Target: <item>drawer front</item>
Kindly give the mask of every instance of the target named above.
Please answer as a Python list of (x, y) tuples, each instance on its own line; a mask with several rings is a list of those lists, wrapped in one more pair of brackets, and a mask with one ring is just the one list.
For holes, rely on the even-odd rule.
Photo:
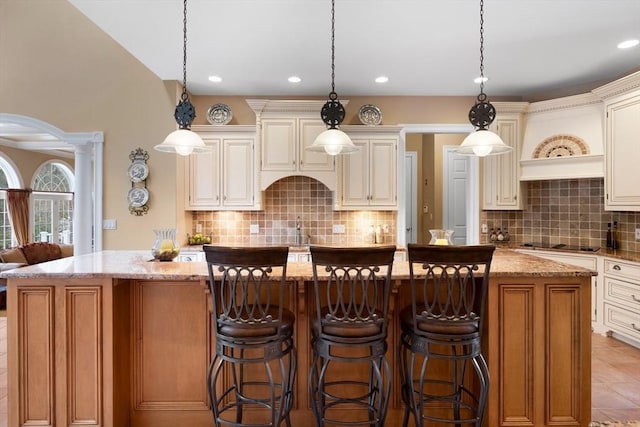
[(609, 276), (609, 274), (618, 276), (627, 279), (631, 281), (635, 281), (640, 282), (640, 265), (635, 263), (609, 259), (604, 259), (604, 274)]
[(204, 255), (203, 253), (195, 252), (186, 252), (184, 253), (180, 253), (178, 256), (178, 261), (181, 262), (198, 262), (202, 260), (204, 260)]
[(621, 280), (611, 277), (605, 277), (605, 300), (623, 305), (636, 313), (640, 313), (640, 284), (632, 283)]
[(639, 342), (640, 342), (640, 314), (634, 313), (624, 308), (604, 302), (604, 309), (605, 313), (604, 322), (605, 326), (610, 328), (614, 331), (625, 335)]

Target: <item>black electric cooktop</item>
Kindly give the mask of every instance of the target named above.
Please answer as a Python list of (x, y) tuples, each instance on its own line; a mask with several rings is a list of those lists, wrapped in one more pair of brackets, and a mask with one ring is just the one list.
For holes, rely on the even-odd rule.
[(581, 246), (577, 246), (562, 244), (563, 243), (555, 244), (535, 242), (531, 243), (524, 243), (523, 246), (525, 247), (547, 249), (559, 249), (571, 251), (575, 251), (594, 252), (598, 251), (601, 247)]

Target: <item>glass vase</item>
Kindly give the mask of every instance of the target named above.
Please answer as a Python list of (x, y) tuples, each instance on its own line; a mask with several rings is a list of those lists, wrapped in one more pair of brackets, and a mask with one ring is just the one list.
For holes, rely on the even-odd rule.
[(453, 230), (434, 229), (430, 230), (431, 238), (430, 245), (453, 245), (452, 238), (454, 232)]
[(176, 240), (176, 229), (163, 229), (153, 230), (155, 234), (155, 240), (152, 249), (152, 255), (156, 261), (171, 261), (176, 258), (180, 250)]

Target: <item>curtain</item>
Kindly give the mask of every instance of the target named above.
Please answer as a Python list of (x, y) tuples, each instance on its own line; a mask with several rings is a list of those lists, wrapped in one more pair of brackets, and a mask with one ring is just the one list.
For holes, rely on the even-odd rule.
[(29, 198), (31, 191), (30, 189), (6, 189), (7, 199), (7, 208), (10, 221), (19, 246), (26, 245), (29, 241)]

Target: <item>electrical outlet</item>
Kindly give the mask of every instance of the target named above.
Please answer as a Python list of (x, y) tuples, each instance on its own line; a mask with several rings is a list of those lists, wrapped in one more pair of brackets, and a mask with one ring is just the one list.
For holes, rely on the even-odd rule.
[(202, 233), (203, 230), (202, 223), (197, 223), (196, 226), (196, 232), (198, 233)]
[(113, 230), (117, 229), (117, 220), (115, 219), (104, 219), (103, 222), (103, 229), (106, 230)]
[(258, 234), (259, 232), (259, 225), (257, 224), (250, 224), (250, 234)]
[(381, 228), (384, 233), (389, 233), (389, 226), (387, 224), (383, 224)]
[(640, 240), (640, 228), (636, 228), (635, 231), (635, 238), (636, 240)]
[(332, 228), (334, 234), (344, 234), (345, 232), (345, 225), (343, 224), (334, 224)]
[(481, 227), (481, 232), (486, 234), (488, 232), (488, 228), (487, 224), (482, 224)]

